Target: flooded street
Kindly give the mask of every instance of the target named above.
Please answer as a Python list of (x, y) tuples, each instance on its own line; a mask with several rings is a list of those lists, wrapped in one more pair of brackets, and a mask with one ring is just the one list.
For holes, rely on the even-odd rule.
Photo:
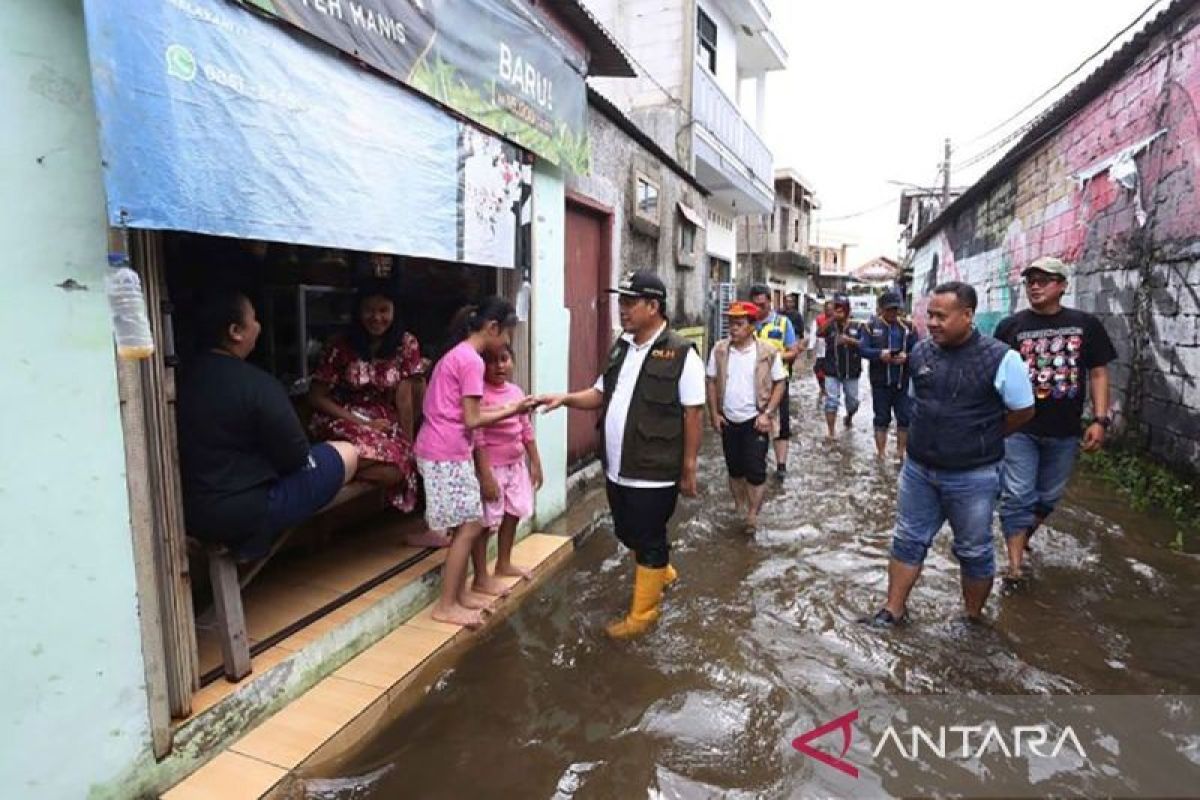
[(442, 798), (800, 797), (820, 793), (820, 765), (799, 755), (789, 743), (800, 733), (830, 716), (830, 696), (850, 694), (1200, 694), (1200, 561), (1168, 551), (1169, 526), (1127, 511), (1110, 487), (1076, 479), (1066, 502), (1034, 541), (1032, 586), (1020, 594), (989, 600), (987, 628), (954, 622), (961, 609), (957, 570), (945, 531), (937, 541), (910, 604), (912, 625), (884, 633), (855, 623), (882, 601), (899, 464), (876, 461), (871, 438), (869, 396), (850, 431), (828, 446), (816, 407), (815, 384), (807, 379), (794, 385), (792, 407), (798, 433), (785, 486), (769, 494), (758, 535), (742, 534), (729, 504), (718, 441), (709, 433), (702, 453), (700, 500), (684, 500), (676, 514), (672, 558), (682, 578), (668, 593), (656, 631), (632, 643), (613, 643), (603, 635), (603, 624), (626, 610), (632, 566), (604, 524), (580, 547), (572, 561), (508, 619), (488, 632), (439, 680), (421, 704), (384, 731), (341, 774), (355, 777), (391, 766), (359, 796)]

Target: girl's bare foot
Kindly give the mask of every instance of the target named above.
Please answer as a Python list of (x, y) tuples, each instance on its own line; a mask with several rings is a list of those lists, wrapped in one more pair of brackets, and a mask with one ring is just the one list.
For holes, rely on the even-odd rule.
[(511, 587), (505, 583), (492, 576), (485, 575), (475, 579), (472, 584), (471, 588), (473, 592), (492, 596), (503, 597), (508, 595), (511, 591)]
[(471, 591), (472, 590), (465, 590), (459, 594), (459, 604), (468, 609), (483, 610), (488, 609), (496, 599), (495, 597)]
[(464, 607), (460, 605), (455, 605), (443, 608), (439, 603), (432, 609), (431, 618), (440, 622), (459, 625), (472, 629), (480, 627), (483, 623), (483, 617), (480, 611)]
[(439, 531), (426, 530), (420, 533), (411, 533), (404, 535), (403, 539), (405, 544), (409, 546), (426, 548), (428, 547), (441, 548), (448, 547), (451, 543), (451, 538), (444, 533)]
[(515, 577), (521, 580), (529, 580), (531, 577), (531, 571), (511, 563), (508, 563), (503, 565), (497, 564), (495, 571), (495, 576), (510, 577)]

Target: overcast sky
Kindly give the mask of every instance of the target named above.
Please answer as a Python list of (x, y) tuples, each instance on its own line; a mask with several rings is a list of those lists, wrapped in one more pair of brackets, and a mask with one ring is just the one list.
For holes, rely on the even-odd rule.
[[(928, 185), (935, 179), (945, 136), (963, 147), (952, 159), (961, 162), (1003, 136), (1010, 128), (975, 144), (966, 144), (1034, 99), (1137, 17), (1152, 0), (1007, 0), (1003, 3), (968, 0), (769, 0), (775, 30), (789, 54), (788, 70), (769, 76), (764, 138), (773, 151), (776, 167), (794, 167), (815, 185), (821, 205), (819, 239), (854, 241), (850, 262), (854, 267), (880, 254), (895, 258), (899, 188), (888, 180)], [(953, 183), (967, 185), (982, 175), (986, 163), (964, 172), (952, 171)], [(885, 207), (851, 219), (832, 219), (881, 205)], [(1092, 71), (1100, 59), (1076, 76), (1067, 88)], [(1168, 4), (1162, 0), (1148, 19)]]

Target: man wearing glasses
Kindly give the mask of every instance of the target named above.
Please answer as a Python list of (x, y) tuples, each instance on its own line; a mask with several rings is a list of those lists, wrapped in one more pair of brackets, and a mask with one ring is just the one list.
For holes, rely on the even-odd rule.
[(1116, 358), (1114, 347), (1102, 323), (1093, 315), (1061, 305), (1068, 278), (1066, 265), (1056, 257), (1041, 257), (1022, 272), (1030, 308), (1001, 320), (993, 336), (1018, 352), (1027, 365), (1035, 396), (1036, 417), (1005, 441), (1000, 517), (1009, 559), (1009, 573), (1002, 581), (1005, 591), (1017, 589), (1023, 578), (1023, 560), (1029, 539), (1061, 499), (1072, 472), (1080, 445), (1081, 421), (1090, 384), (1093, 419), (1082, 432), (1082, 449), (1088, 453), (1101, 448), (1110, 424), (1108, 363)]

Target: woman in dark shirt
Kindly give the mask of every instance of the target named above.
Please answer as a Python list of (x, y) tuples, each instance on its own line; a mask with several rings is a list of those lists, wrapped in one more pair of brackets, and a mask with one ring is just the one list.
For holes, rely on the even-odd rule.
[(204, 300), (197, 313), (197, 328), (203, 350), (193, 361), (179, 390), (178, 419), (184, 512), (190, 536), (230, 544), (240, 561), (264, 557), (280, 532), (310, 517), (333, 498), (341, 486), (352, 478), (358, 466), (355, 448), (347, 442), (326, 442), (310, 448), (302, 426), (281, 384), (270, 374), (244, 361), (254, 349), (261, 328), (250, 300), (236, 291), (221, 291)]

